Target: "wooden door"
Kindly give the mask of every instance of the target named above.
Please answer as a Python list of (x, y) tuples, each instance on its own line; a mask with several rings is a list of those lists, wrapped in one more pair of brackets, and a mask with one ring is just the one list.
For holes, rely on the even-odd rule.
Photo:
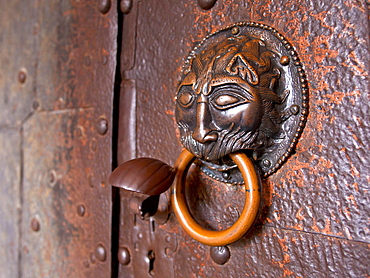
[[(369, 261), (370, 255), (369, 206), (369, 160), (367, 156), (369, 141), (369, 46), (368, 3), (364, 1), (267, 1), (248, 1), (218, 0), (212, 8), (204, 10), (199, 3), (208, 1), (134, 1), (131, 11), (124, 15), (122, 34), (121, 69), (122, 77), (119, 112), (118, 164), (135, 157), (154, 157), (172, 165), (181, 151), (174, 114), (174, 99), (181, 70), (187, 56), (194, 46), (208, 34), (228, 25), (242, 21), (259, 22), (276, 28), (294, 47), (305, 69), (309, 85), (309, 114), (306, 126), (294, 153), (276, 173), (262, 180), (263, 204), (260, 215), (253, 229), (239, 241), (228, 246), (230, 256), (225, 264), (218, 264), (211, 258), (211, 248), (195, 241), (182, 230), (173, 214), (167, 219), (155, 216), (143, 220), (138, 216), (137, 204), (143, 200), (140, 195), (121, 190), (119, 241), (118, 245), (119, 277), (366, 277), (370, 275)], [(240, 188), (224, 185), (194, 169), (190, 175), (191, 185), (187, 198), (195, 218), (203, 225), (216, 229), (228, 226), (238, 217), (243, 200)], [(166, 210), (166, 200), (162, 200), (162, 212)]]

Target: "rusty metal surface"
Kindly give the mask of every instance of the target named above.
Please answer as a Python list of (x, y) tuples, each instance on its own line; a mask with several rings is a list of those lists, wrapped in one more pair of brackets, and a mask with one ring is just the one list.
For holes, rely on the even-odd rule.
[(1, 251), (0, 266), (3, 277), (109, 277), (111, 268), (111, 189), (107, 181), (111, 168), (111, 123), (113, 88), (116, 60), (117, 12), (116, 2), (108, 1), (14, 1), (1, 4), (1, 41), (0, 60), (3, 66), (0, 75), (1, 100), (0, 105), (1, 178), (2, 188), (0, 214), (0, 242)]
[[(24, 275), (33, 277), (52, 276), (54, 272), (67, 276), (88, 276), (101, 277), (110, 274), (111, 190), (107, 183), (107, 178), (110, 171), (111, 127), (108, 120), (108, 132), (102, 131), (100, 119), (110, 119), (111, 115), (116, 46), (115, 38), (116, 28), (116, 7), (112, 5), (110, 13), (101, 13), (98, 3), (78, 2), (52, 2), (42, 6), (40, 17), (51, 18), (40, 25), (40, 56), (38, 70), (37, 96), (40, 102), (40, 111), (25, 124), (24, 153), (24, 190), (23, 219), (24, 218), (22, 267), (29, 270)], [(28, 223), (34, 217), (39, 218), (40, 231), (30, 233)], [(45, 260), (50, 264), (42, 264)]]
[(210, 259), (210, 247), (195, 244), (186, 238), (182, 240), (180, 235), (178, 236), (179, 244), (178, 251), (174, 257), (176, 277), (260, 277), (264, 278), (277, 277), (315, 277), (319, 278), (336, 277), (367, 277), (368, 271), (369, 245), (365, 244), (311, 233), (306, 234), (291, 230), (278, 229), (270, 227), (264, 227), (259, 231), (250, 235), (249, 239), (242, 240), (230, 247), (231, 259), (224, 265), (218, 265)]
[[(22, 260), (23, 268), (30, 270), (22, 275), (26, 277), (49, 277), (58, 274), (68, 276), (86, 276), (109, 273), (110, 265), (110, 214), (111, 210), (110, 189), (104, 176), (110, 170), (101, 168), (102, 164), (109, 165), (109, 154), (102, 154), (98, 146), (109, 145), (109, 139), (98, 134), (96, 130), (94, 108), (53, 112), (39, 112), (26, 123), (24, 130), (24, 196), (22, 217), (24, 221), (22, 232), (23, 238), (22, 242), (23, 248)], [(34, 218), (39, 222), (39, 228), (32, 231), (29, 226)], [(104, 258), (97, 255), (101, 249), (106, 253)], [(44, 129), (52, 125), (54, 129)]]
[[(205, 35), (231, 23), (242, 21), (257, 21), (274, 27), (294, 45), (304, 65), (310, 88), (310, 113), (306, 128), (293, 156), (277, 173), (263, 181), (264, 205), (255, 230), (240, 241), (230, 246), (230, 260), (222, 266), (216, 264), (210, 257), (209, 248), (192, 240), (178, 227), (178, 222), (172, 217), (160, 228), (176, 233), (179, 245), (173, 257), (176, 277), (237, 277), (242, 273), (250, 277), (365, 277), (369, 275), (370, 242), (369, 217), (369, 165), (367, 156), (369, 141), (369, 87), (368, 72), (370, 67), (369, 42), (368, 5), (363, 1), (347, 1), (341, 0), (320, 2), (314, 1), (217, 1), (212, 9), (205, 11), (200, 8), (197, 1), (170, 1), (139, 2), (136, 36), (135, 64), (133, 70), (125, 72), (125, 77), (136, 80), (137, 102), (137, 156), (147, 156), (160, 159), (172, 165), (180, 151), (179, 143), (175, 139), (174, 96), (183, 60), (196, 42), (201, 40)], [(238, 191), (233, 187), (225, 187), (198, 173), (196, 194), (187, 195), (190, 206), (195, 205), (208, 209), (196, 210), (194, 217), (214, 228), (228, 224), (218, 222), (214, 216), (229, 204), (234, 206), (230, 213), (235, 218), (238, 214), (238, 201), (234, 202)], [(132, 269), (122, 267), (120, 277), (130, 277)], [(120, 240), (121, 244), (131, 240), (122, 234)], [(205, 193), (211, 189), (215, 191), (209, 195)], [(124, 205), (128, 200), (122, 199)]]
[(1, 180), (0, 194), (0, 267), (3, 277), (18, 277), (19, 272), (18, 267), (19, 233), (19, 224), (20, 194), (20, 189), (19, 185), (21, 180), (21, 153), (20, 149), (21, 139), (21, 135), (19, 130), (6, 130), (0, 129), (0, 182)]
[(21, 186), (22, 178), (22, 151), (21, 147), (22, 137), (22, 123), (31, 115), (37, 106), (37, 102), (34, 102), (35, 94), (34, 88), (37, 59), (37, 49), (38, 39), (34, 32), (37, 20), (37, 12), (34, 8), (34, 1), (25, 2), (17, 1), (7, 2), (3, 1), (0, 4), (0, 23), (1, 27), (0, 34), (0, 62), (2, 66), (0, 72), (0, 178), (1, 185), (0, 194), (0, 262), (1, 276), (8, 277), (19, 277), (21, 272), (19, 267), (20, 259), (21, 237), (20, 228), (21, 220), (20, 216), (22, 192)]
[(161, 277), (174, 277), (174, 263), (173, 256), (177, 249), (178, 243), (177, 235), (167, 228), (166, 224), (161, 226), (164, 222), (154, 217), (150, 217), (146, 219), (142, 219), (135, 206), (137, 200), (142, 199), (142, 195), (124, 190), (120, 190), (121, 201), (126, 205), (121, 206), (119, 249), (118, 254), (119, 258), (123, 257), (122, 253), (126, 254), (124, 257), (129, 259), (124, 260), (120, 259), (119, 273), (119, 277)]
[(122, 164), (122, 163), (131, 159), (135, 158), (136, 154), (136, 84), (135, 80), (123, 80), (121, 83), (121, 87), (119, 101), (119, 120), (120, 118), (119, 124), (129, 128), (122, 129), (121, 127), (118, 131), (120, 133), (118, 134), (119, 140), (118, 139), (117, 161), (118, 165)]
[(289, 6), (296, 14), (298, 19), (292, 22), (285, 22), (286, 27), (295, 23), (297, 28), (291, 30), (289, 35), (296, 41), (297, 51), (303, 54), (311, 90), (310, 99), (311, 114), (308, 120), (307, 130), (298, 146), (297, 155), (279, 172), (265, 183), (271, 190), (271, 196), (266, 203), (271, 202), (266, 224), (278, 227), (294, 229), (306, 232), (323, 234), (363, 242), (370, 242), (370, 231), (367, 227), (369, 211), (369, 200), (366, 193), (369, 188), (369, 165), (365, 157), (369, 140), (369, 119), (368, 115), (369, 105), (369, 81), (368, 77), (369, 65), (369, 32), (368, 25), (361, 22), (367, 22), (367, 10), (364, 2), (354, 2), (338, 1), (338, 3), (328, 3), (321, 5), (314, 3), (310, 6)]
[[(121, 55), (120, 68), (122, 72), (130, 70), (134, 67), (135, 61), (136, 34), (137, 14), (139, 4), (137, 0), (131, 0), (131, 7), (129, 12), (125, 14), (122, 26), (122, 40)], [(126, 0), (122, 0), (121, 3), (123, 5)]]
[(113, 4), (108, 14), (102, 14), (99, 9), (99, 3), (71, 1), (51, 2), (42, 6), (40, 18), (53, 18), (53, 20), (44, 20), (40, 26), (39, 35), (42, 40), (40, 44), (40, 56), (37, 75), (43, 77), (37, 82), (38, 96), (41, 109), (48, 111), (79, 108), (94, 107), (97, 116), (110, 117), (110, 108), (112, 100), (112, 84), (110, 79), (114, 77), (116, 45), (115, 39), (117, 30), (116, 8)]
[(2, 46), (0, 49), (0, 61), (2, 68), (0, 75), (1, 92), (0, 111), (0, 126), (13, 128), (20, 125), (34, 110), (37, 105), (34, 101), (36, 92), (34, 88), (36, 80), (35, 78), (37, 65), (39, 37), (37, 36), (38, 24), (38, 12), (35, 6), (37, 2), (31, 1), (25, 3), (18, 1), (7, 2), (3, 1), (0, 4), (0, 24), (2, 27), (0, 31), (0, 42)]

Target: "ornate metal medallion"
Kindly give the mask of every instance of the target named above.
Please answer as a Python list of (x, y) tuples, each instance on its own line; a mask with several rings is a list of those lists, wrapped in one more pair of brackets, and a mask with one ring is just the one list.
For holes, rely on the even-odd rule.
[(210, 34), (191, 52), (184, 66), (181, 80), (177, 91), (176, 104), (176, 118), (180, 133), (180, 139), (185, 148), (197, 157), (203, 171), (210, 176), (225, 183), (240, 184), (244, 182), (239, 171), (227, 154), (235, 152), (245, 152), (256, 161), (262, 176), (265, 177), (275, 172), (287, 159), (292, 152), (304, 127), (308, 111), (308, 85), (302, 65), (292, 45), (276, 29), (263, 24), (251, 22), (240, 22)]

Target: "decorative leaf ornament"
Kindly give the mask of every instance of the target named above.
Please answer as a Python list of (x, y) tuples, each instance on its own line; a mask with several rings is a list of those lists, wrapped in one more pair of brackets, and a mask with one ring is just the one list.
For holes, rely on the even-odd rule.
[(109, 183), (114, 186), (122, 188), (126, 190), (137, 192), (149, 195), (158, 195), (168, 190), (171, 186), (175, 176), (175, 169), (167, 164), (159, 160), (150, 158), (138, 158), (126, 162), (117, 167), (113, 172), (109, 178)]

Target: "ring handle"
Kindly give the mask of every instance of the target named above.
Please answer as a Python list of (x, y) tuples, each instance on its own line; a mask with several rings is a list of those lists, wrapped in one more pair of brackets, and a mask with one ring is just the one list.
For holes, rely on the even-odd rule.
[(238, 240), (248, 231), (255, 221), (257, 216), (260, 204), (260, 200), (259, 179), (252, 162), (245, 153), (236, 153), (230, 154), (231, 158), (241, 171), (245, 184), (245, 188), (246, 198), (243, 210), (238, 220), (230, 227), (224, 230), (218, 231), (207, 230), (200, 226), (192, 217), (188, 209), (185, 197), (185, 185), (186, 175), (195, 156), (185, 149), (182, 152), (177, 160), (175, 167), (177, 173), (172, 188), (171, 201), (174, 212), (180, 224), (189, 235), (196, 240), (206, 245), (213, 246), (222, 246), (233, 243)]

